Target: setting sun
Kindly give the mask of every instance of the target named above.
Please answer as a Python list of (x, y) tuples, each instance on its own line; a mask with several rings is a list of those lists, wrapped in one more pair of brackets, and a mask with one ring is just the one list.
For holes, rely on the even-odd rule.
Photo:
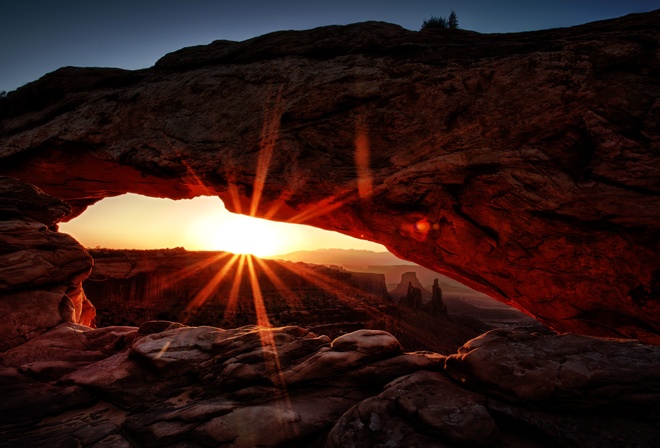
[(228, 215), (226, 211), (211, 212), (190, 225), (185, 239), (190, 243), (186, 247), (208, 250), (221, 250), (239, 254), (252, 254), (258, 256), (265, 256), (283, 253), (282, 251), (288, 251), (282, 230), (268, 221), (241, 215), (232, 215), (224, 220), (222, 215)]
[(261, 257), (284, 254), (300, 250), (310, 250), (328, 248), (353, 249), (364, 249), (382, 252), (386, 250), (383, 246), (367, 241), (352, 238), (336, 232), (326, 231), (313, 227), (265, 220), (228, 212), (219, 198), (206, 196), (181, 201), (153, 198), (132, 194), (105, 199), (87, 209), (83, 214), (69, 222), (60, 224), (60, 231), (73, 235), (83, 246), (90, 247), (149, 249), (183, 247), (189, 250), (213, 250), (245, 254), (250, 253)]

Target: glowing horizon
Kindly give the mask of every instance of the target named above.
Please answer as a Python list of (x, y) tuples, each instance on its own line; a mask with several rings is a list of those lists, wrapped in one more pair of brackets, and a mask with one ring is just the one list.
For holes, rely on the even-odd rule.
[(147, 197), (135, 194), (127, 194), (120, 196), (107, 198), (91, 206), (82, 214), (69, 222), (60, 224), (60, 231), (71, 235), (84, 246), (90, 248), (99, 247), (111, 249), (161, 249), (179, 247), (192, 251), (224, 251), (239, 254), (250, 254), (261, 257), (285, 254), (301, 250), (330, 249), (360, 249), (381, 252), (388, 250), (382, 245), (305, 225), (272, 221), (228, 212), (219, 198), (211, 196), (201, 196), (188, 200), (176, 200)]

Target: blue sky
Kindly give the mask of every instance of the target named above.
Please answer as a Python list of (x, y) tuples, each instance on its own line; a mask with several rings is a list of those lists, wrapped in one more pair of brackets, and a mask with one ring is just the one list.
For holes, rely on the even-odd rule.
[(164, 54), (186, 46), (205, 44), (217, 39), (241, 40), (281, 29), (305, 29), (323, 25), (344, 24), (368, 20), (380, 20), (395, 23), (409, 29), (417, 30), (424, 19), (432, 15), (446, 15), (453, 9), (458, 13), (460, 27), (486, 33), (523, 31), (568, 26), (660, 8), (660, 0), (527, 1), (457, 0), (382, 0), (286, 1), (244, 0), (231, 2), (219, 0), (102, 1), (38, 1), (22, 0), (3, 5), (1, 12), (2, 24), (0, 28), (0, 90), (12, 90), (62, 66), (97, 66), (133, 69), (149, 67)]

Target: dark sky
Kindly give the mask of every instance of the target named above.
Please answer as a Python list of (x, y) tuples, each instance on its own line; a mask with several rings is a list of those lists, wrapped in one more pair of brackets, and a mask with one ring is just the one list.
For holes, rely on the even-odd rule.
[(20, 0), (5, 3), (0, 11), (0, 90), (12, 90), (62, 66), (100, 66), (132, 69), (148, 67), (164, 54), (186, 46), (205, 44), (217, 39), (241, 40), (281, 29), (305, 29), (323, 25), (344, 24), (368, 20), (381, 20), (399, 24), (406, 28), (417, 30), (424, 19), (432, 15), (448, 15), (453, 7), (458, 15), (460, 27), (485, 33), (522, 31), (568, 26), (660, 8), (660, 0), (555, 0), (551, 1), (435, 0), (290, 0), (286, 1), (250, 0), (229, 1), (217, 0), (170, 0), (60, 1), (54, 0), (42, 1)]

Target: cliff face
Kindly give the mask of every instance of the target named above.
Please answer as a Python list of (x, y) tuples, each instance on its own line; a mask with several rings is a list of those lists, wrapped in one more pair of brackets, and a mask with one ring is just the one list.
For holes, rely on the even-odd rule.
[[(360, 328), (379, 318), (384, 306), (390, 305), (390, 301), (383, 297), (387, 293), (383, 274), (354, 273), (322, 266), (258, 259), (253, 257), (249, 260), (223, 252), (189, 252), (182, 249), (148, 250), (100, 250), (89, 250), (96, 263), (90, 275), (83, 283), (84, 290), (97, 309), (97, 325), (139, 325), (149, 320), (162, 319), (184, 322), (191, 325), (215, 325), (226, 328), (259, 323), (259, 306), (255, 297), (262, 303), (270, 323), (274, 325), (300, 324), (310, 327), (341, 324), (350, 328)], [(253, 279), (257, 282), (258, 294), (255, 290)]]
[(81, 284), (92, 268), (92, 258), (78, 242), (68, 235), (57, 232), (55, 223), (70, 212), (70, 207), (58, 200), (45, 194), (32, 186), (13, 179), (0, 177), (0, 352), (13, 348), (63, 323), (90, 324), (95, 316), (94, 308), (85, 296)]
[(660, 343), (659, 138), (660, 90), (659, 11), (574, 28), (505, 35), (437, 31), (413, 32), (385, 23), (368, 23), (295, 32), (280, 32), (238, 43), (221, 41), (168, 54), (150, 69), (133, 72), (119, 70), (64, 68), (9, 94), (0, 104), (0, 172), (22, 178), (71, 204), (78, 213), (100, 198), (130, 192), (176, 199), (206, 194), (219, 195), (231, 210), (272, 219), (305, 223), (382, 243), (399, 256), (445, 274), (526, 311), (556, 330), (599, 335), (633, 337)]

